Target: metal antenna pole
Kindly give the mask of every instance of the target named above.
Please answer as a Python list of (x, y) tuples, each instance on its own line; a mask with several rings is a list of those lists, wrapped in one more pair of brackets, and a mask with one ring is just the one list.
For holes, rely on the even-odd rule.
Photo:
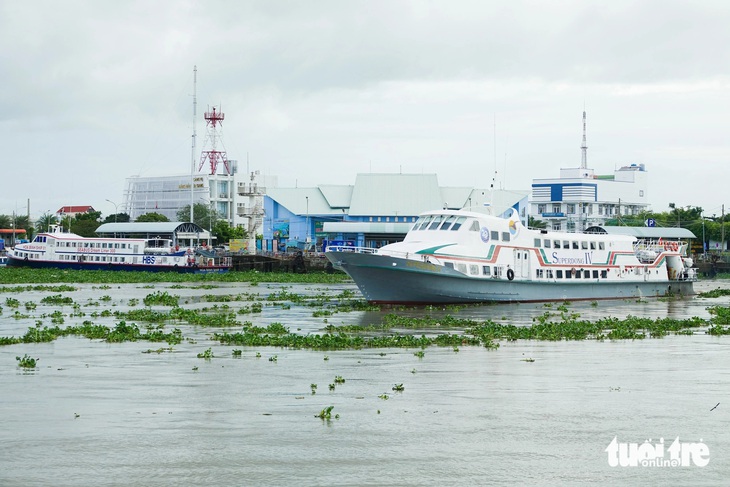
[(197, 66), (194, 66), (194, 82), (193, 105), (193, 129), (192, 138), (191, 161), (191, 179), (190, 194), (191, 198), (190, 211), (190, 222), (194, 223), (194, 179), (196, 159), (196, 129), (197, 107), (197, 99), (196, 95), (197, 83)]

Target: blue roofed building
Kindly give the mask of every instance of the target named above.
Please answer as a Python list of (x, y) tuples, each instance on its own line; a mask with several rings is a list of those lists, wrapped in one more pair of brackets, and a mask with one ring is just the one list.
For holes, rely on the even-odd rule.
[(357, 175), (354, 185), (324, 185), (307, 188), (268, 188), (264, 202), (263, 251), (280, 251), (286, 248), (314, 249), (321, 250), (323, 246), (332, 241), (357, 246), (379, 247), (385, 244), (402, 240), (421, 212), (442, 208), (457, 209), (490, 205), (506, 213), (514, 208), (526, 219), (529, 191), (490, 190), (466, 187), (441, 187), (436, 174), (398, 174), (364, 173)]

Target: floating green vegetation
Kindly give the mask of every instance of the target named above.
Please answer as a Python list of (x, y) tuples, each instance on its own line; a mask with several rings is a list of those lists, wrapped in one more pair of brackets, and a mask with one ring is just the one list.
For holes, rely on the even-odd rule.
[(345, 383), (345, 379), (341, 376), (339, 375), (335, 377), (334, 382), (336, 384), (343, 384)]
[(311, 383), (313, 384), (310, 384), (311, 393), (312, 395), (316, 394), (317, 386), (317, 384), (315, 383)]
[(420, 350), (414, 353), (414, 355), (420, 359), (424, 358), (425, 354), (426, 353), (422, 350)]
[(277, 354), (272, 356), (271, 356), (267, 359), (271, 362), (277, 362), (278, 360)]
[[(335, 406), (329, 406), (325, 408), (318, 414), (314, 416), (323, 420), (327, 420), (327, 421), (332, 419), (332, 411), (334, 407)], [(339, 419), (339, 413), (334, 416), (335, 419)]]
[(9, 297), (7, 297), (5, 301), (6, 306), (10, 307), (11, 308), (18, 308), (20, 305), (20, 301), (17, 299)]
[(178, 304), (180, 297), (175, 295), (171, 295), (165, 291), (163, 292), (158, 291), (148, 295), (144, 298), (143, 302), (145, 306), (149, 306), (158, 305), (175, 307), (179, 305)]
[(404, 391), (404, 387), (402, 383), (400, 384), (395, 384), (392, 388), (393, 391), (396, 392), (402, 392)]
[(378, 397), (383, 400), (388, 400), (389, 398), (388, 394), (384, 393), (378, 396)]
[(164, 352), (172, 352), (174, 348), (170, 347), (163, 347), (153, 350), (152, 348), (142, 352), (142, 353), (147, 354), (155, 353), (160, 354)]
[(233, 349), (232, 352), (232, 356), (235, 358), (240, 358), (242, 355), (242, 350), (240, 349)]
[(25, 286), (10, 286), (0, 287), (0, 292), (4, 293), (19, 292), (41, 291), (60, 292), (67, 292), (76, 291), (78, 288), (68, 285), (38, 285), (32, 286), (29, 285)]
[(201, 358), (207, 360), (211, 360), (214, 356), (211, 348), (210, 347), (204, 351), (197, 354), (197, 358)]
[(699, 293), (698, 292), (697, 297), (704, 298), (716, 298), (730, 295), (730, 289), (725, 289), (717, 288), (710, 291)]
[(18, 366), (24, 369), (32, 369), (36, 368), (37, 362), (40, 360), (37, 358), (32, 358), (26, 354), (22, 357), (16, 355), (16, 359), (18, 362)]
[(135, 272), (41, 269), (34, 269), (19, 267), (2, 267), (0, 271), (0, 284), (35, 284), (46, 285), (50, 283), (64, 283), (75, 284), (88, 283), (109, 285), (127, 283), (147, 284), (152, 283), (180, 283), (184, 282), (204, 284), (208, 283), (235, 282), (247, 282), (253, 285), (257, 283), (339, 283), (351, 281), (349, 277), (343, 273), (308, 272), (307, 274), (300, 274), (284, 272), (275, 272), (239, 271), (223, 273), (203, 273), (199, 274), (170, 272)]
[(105, 295), (101, 297), (98, 299), (102, 302), (108, 302), (112, 301), (112, 298), (109, 296), (107, 295)]
[(71, 297), (60, 295), (62, 294), (56, 294), (58, 295), (47, 296), (41, 299), (41, 303), (45, 304), (54, 305), (73, 305), (74, 303)]
[(33, 327), (29, 328), (25, 335), (18, 337), (0, 337), (0, 345), (8, 345), (20, 343), (44, 343), (53, 341), (60, 337), (71, 336), (81, 336), (91, 339), (100, 339), (112, 343), (117, 343), (129, 341), (139, 341), (166, 342), (171, 345), (178, 344), (182, 342), (182, 331), (176, 328), (170, 332), (166, 332), (163, 326), (151, 326), (143, 331), (135, 324), (129, 324), (123, 321), (118, 323), (112, 328), (95, 324), (89, 321), (84, 321), (81, 325), (62, 328), (57, 326), (51, 327), (44, 326), (39, 322)]

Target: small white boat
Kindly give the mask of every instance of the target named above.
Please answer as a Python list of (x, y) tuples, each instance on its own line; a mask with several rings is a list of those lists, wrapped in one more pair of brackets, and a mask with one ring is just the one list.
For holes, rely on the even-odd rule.
[(22, 267), (97, 270), (145, 271), (149, 272), (168, 271), (194, 273), (228, 272), (232, 265), (231, 258), (219, 256), (214, 252), (201, 248), (182, 248), (172, 240), (159, 238), (146, 239), (142, 238), (109, 238), (99, 237), (89, 238), (61, 231), (60, 227), (54, 226), (51, 231), (36, 235), (32, 242), (17, 245), (7, 253), (8, 265)]
[(527, 302), (640, 298), (677, 294), (692, 295), (696, 273), (691, 259), (683, 257), (687, 243), (657, 239), (638, 239), (632, 236), (594, 233), (571, 233), (531, 229), (523, 226), (516, 212), (507, 218), (492, 216), (486, 207), (484, 212), (441, 210), (423, 213), (412, 227), (403, 241), (378, 248), (327, 247), (325, 255), (334, 265), (350, 275), (368, 301), (376, 303), (412, 304), (490, 302)]

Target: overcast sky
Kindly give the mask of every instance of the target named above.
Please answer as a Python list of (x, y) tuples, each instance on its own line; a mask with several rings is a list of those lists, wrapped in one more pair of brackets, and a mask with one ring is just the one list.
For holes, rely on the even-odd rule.
[(728, 195), (730, 149), (730, 2), (724, 1), (402, 1), (275, 1), (72, 1), (0, 0), (0, 141), (3, 172), (0, 178), (0, 214), (25, 213), (28, 198), (33, 218), (66, 205), (92, 205), (106, 216), (122, 203), (126, 177), (190, 174), (194, 65), (198, 70), (198, 153), (206, 135), (202, 113), (208, 107), (221, 104), (225, 115), (222, 138), (230, 160), (278, 178), (280, 187), (353, 184), (357, 173), (437, 173), (440, 185), (489, 187), (496, 173), (496, 187), (529, 190), (532, 179), (558, 177), (560, 168), (580, 166), (583, 106), (588, 114), (588, 166), (603, 175), (630, 163), (645, 164), (649, 173), (649, 199), (654, 211), (665, 211), (669, 202), (702, 207), (707, 215), (719, 215)]

